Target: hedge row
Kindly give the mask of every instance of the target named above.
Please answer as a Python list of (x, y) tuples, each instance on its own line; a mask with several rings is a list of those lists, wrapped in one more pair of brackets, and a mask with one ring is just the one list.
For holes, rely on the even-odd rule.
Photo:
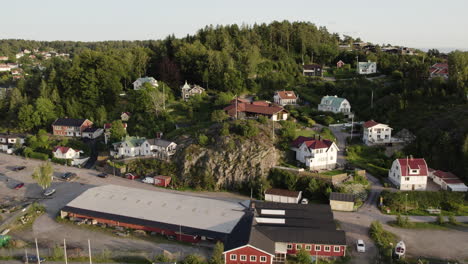
[(44, 160), (48, 160), (49, 158), (50, 157), (46, 154), (37, 152), (30, 152), (27, 157), (37, 159)]
[(464, 205), (468, 204), (465, 193), (442, 191), (429, 191), (407, 192), (391, 192), (385, 191), (381, 193), (384, 200), (384, 204), (394, 211), (403, 210), (406, 203), (409, 210), (414, 209), (425, 210), (429, 208), (437, 208), (451, 212), (458, 212), (462, 209)]

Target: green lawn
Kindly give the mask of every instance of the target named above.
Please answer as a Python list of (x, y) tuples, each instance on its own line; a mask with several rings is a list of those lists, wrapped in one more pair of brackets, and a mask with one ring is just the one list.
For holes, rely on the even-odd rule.
[(447, 222), (441, 225), (435, 222), (412, 222), (408, 223), (408, 225), (404, 227), (398, 226), (395, 221), (391, 221), (387, 223), (393, 227), (405, 229), (428, 229), (443, 230), (456, 229), (462, 227), (468, 227), (468, 223), (460, 223), (454, 224)]
[(343, 170), (333, 170), (329, 171), (321, 172), (320, 175), (328, 176), (332, 176), (345, 173), (347, 172)]

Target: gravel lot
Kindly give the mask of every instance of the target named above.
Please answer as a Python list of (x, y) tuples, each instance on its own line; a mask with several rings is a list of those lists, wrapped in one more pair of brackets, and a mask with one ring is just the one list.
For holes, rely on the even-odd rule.
[[(37, 198), (46, 207), (47, 213), (39, 217), (33, 224), (32, 231), (21, 231), (11, 233), (16, 237), (30, 242), (37, 238), (42, 247), (51, 247), (67, 238), (67, 244), (77, 247), (86, 248), (88, 239), (90, 239), (94, 249), (98, 251), (106, 248), (111, 250), (159, 252), (166, 250), (172, 253), (179, 253), (183, 256), (190, 253), (196, 253), (201, 255), (208, 256), (210, 251), (207, 247), (182, 245), (173, 243), (156, 243), (140, 239), (122, 238), (56, 222), (55, 218), (62, 207), (89, 188), (101, 185), (112, 184), (163, 192), (174, 192), (186, 195), (200, 196), (232, 201), (242, 201), (249, 198), (240, 195), (224, 192), (181, 192), (160, 188), (147, 184), (118, 177), (110, 176), (104, 179), (96, 176), (98, 172), (94, 170), (82, 169), (58, 165), (54, 165), (54, 176), (57, 178), (65, 172), (75, 172), (79, 177), (72, 182), (65, 182), (55, 179), (51, 187), (56, 189), (56, 193), (49, 199), (44, 199), (41, 195), (42, 190), (31, 177), (34, 170), (42, 162), (15, 156), (0, 154), (0, 199), (7, 197), (16, 197)], [(20, 165), (27, 166), (24, 170), (15, 172), (10, 169)], [(25, 186), (18, 190), (14, 190), (14, 186), (20, 182), (24, 182)]]

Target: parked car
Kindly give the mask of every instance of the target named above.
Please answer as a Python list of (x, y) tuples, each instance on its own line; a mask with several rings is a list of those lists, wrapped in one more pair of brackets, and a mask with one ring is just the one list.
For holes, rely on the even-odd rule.
[(13, 188), (16, 190), (21, 189), (24, 185), (24, 183), (19, 183)]
[(105, 173), (101, 173), (97, 175), (98, 177), (103, 178), (107, 178), (108, 176), (109, 175)]
[(20, 171), (26, 168), (26, 166), (17, 166), (12, 169), (14, 171)]
[(56, 192), (56, 190), (54, 189), (46, 189), (43, 193), (44, 196), (50, 196)]
[(125, 176), (125, 178), (132, 180), (134, 180), (138, 178), (139, 177), (134, 175), (131, 173), (126, 173)]
[(302, 204), (308, 204), (309, 202), (307, 198), (302, 198), (301, 203)]
[(63, 174), (61, 178), (66, 181), (70, 181), (78, 176), (77, 175), (76, 173), (69, 172), (67, 172)]
[(361, 252), (364, 253), (365, 251), (365, 244), (363, 240), (359, 239), (356, 244), (357, 246), (357, 252)]
[(145, 177), (142, 181), (143, 183), (154, 184), (154, 178), (152, 177)]
[[(38, 261), (38, 259), (36, 255), (28, 255), (27, 257), (25, 256), (23, 257), (23, 261), (26, 263), (37, 263)], [(45, 258), (40, 257), (39, 260), (39, 262), (44, 262), (45, 260)]]

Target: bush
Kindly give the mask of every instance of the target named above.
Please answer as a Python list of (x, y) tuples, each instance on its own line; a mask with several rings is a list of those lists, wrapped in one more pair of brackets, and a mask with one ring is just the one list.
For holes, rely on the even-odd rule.
[(229, 131), (230, 126), (229, 123), (223, 123), (223, 125), (220, 131), (220, 135), (222, 136), (226, 136), (230, 134), (230, 129)]
[(397, 216), (396, 223), (398, 226), (403, 227), (408, 227), (410, 223), (409, 224), (409, 220), (408, 216), (402, 217), (401, 214), (398, 214)]
[(260, 116), (258, 119), (258, 121), (262, 124), (266, 124), (268, 122), (268, 118), (264, 116)]
[(31, 152), (28, 157), (35, 159), (46, 160), (50, 159), (49, 158), (49, 155), (42, 153), (35, 152)]
[(208, 142), (208, 140), (209, 140), (207, 136), (203, 134), (199, 134), (198, 137), (198, 144), (202, 146), (206, 146)]
[(441, 214), (437, 216), (436, 223), (440, 225), (444, 225), (445, 224), (445, 220), (442, 214)]
[(71, 165), (72, 160), (65, 159), (61, 159), (53, 157), (51, 160), (52, 162), (63, 165)]
[(453, 225), (458, 225), (459, 223), (456, 218), (452, 215), (449, 215), (448, 218), (449, 223)]
[[(409, 211), (413, 210), (413, 209), (421, 211), (432, 208), (440, 208), (444, 210), (455, 214), (460, 211), (461, 207), (466, 204), (463, 193), (442, 191), (429, 191), (407, 192), (395, 192), (383, 191), (382, 195), (385, 205), (389, 207), (393, 211), (400, 211), (404, 210), (406, 202)], [(407, 194), (407, 200), (405, 197)]]
[(390, 244), (396, 245), (396, 236), (392, 233), (388, 231), (384, 230), (380, 222), (378, 221), (373, 221), (370, 228), (369, 232), (372, 239), (373, 239), (379, 250), (380, 254), (388, 258), (391, 258), (390, 251), (392, 246)]

